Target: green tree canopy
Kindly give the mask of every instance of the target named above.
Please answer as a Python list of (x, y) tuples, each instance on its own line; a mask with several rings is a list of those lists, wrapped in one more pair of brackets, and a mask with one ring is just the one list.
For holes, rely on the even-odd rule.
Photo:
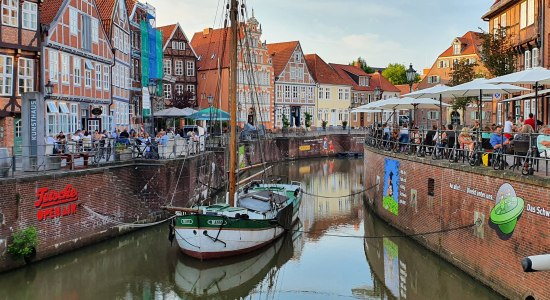
[(367, 64), (366, 60), (361, 57), (358, 57), (357, 60), (352, 61), (349, 65), (359, 65), (359, 67), (365, 71), (368, 74), (374, 73), (374, 69)]
[(500, 27), (492, 33), (481, 32), (482, 41), (480, 57), (484, 65), (492, 75), (496, 77), (512, 73), (514, 72), (517, 58), (516, 54), (512, 46), (512, 37), (507, 30), (508, 27)]
[[(382, 76), (389, 80), (392, 84), (396, 85), (403, 84), (408, 84), (406, 73), (407, 68), (403, 64), (393, 63), (395, 64), (390, 63), (386, 69), (382, 72)], [(415, 83), (420, 81), (420, 75), (416, 74), (414, 82), (416, 82)]]

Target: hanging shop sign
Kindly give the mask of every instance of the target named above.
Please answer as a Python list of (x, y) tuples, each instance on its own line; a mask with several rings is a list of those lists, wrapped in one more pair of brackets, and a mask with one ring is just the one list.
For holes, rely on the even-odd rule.
[(56, 190), (45, 187), (38, 189), (36, 193), (36, 200), (34, 204), (37, 209), (38, 207), (37, 218), (40, 222), (47, 219), (54, 219), (76, 214), (77, 209), (78, 191), (69, 184), (67, 184), (64, 190)]
[(100, 107), (96, 107), (91, 110), (91, 111), (93, 115), (97, 116), (102, 114), (102, 108)]

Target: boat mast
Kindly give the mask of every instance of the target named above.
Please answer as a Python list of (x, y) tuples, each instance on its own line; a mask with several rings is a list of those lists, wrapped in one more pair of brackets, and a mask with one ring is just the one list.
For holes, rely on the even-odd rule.
[(236, 128), (237, 124), (236, 120), (237, 116), (237, 56), (238, 22), (237, 24), (238, 14), (238, 4), (237, 0), (230, 0), (230, 20), (231, 24), (230, 35), (231, 38), (230, 43), (231, 54), (230, 59), (230, 73), (229, 96), (230, 122), (230, 138), (229, 161), (229, 206), (235, 206), (235, 197), (237, 181), (236, 173), (237, 159), (237, 132)]

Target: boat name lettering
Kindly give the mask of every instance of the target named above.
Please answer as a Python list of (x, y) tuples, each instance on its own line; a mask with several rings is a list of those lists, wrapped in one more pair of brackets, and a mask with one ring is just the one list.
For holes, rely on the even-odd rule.
[(209, 220), (208, 219), (207, 224), (212, 225), (218, 226), (223, 225), (227, 225), (227, 222), (223, 220)]
[(189, 225), (193, 224), (193, 220), (191, 219), (181, 219), (180, 222), (181, 225)]

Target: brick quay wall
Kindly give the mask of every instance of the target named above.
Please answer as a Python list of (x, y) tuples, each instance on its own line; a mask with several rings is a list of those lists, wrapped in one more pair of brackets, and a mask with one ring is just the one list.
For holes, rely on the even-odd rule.
[[(450, 230), (446, 232), (413, 237), (421, 244), (508, 298), (517, 299), (524, 299), (528, 296), (533, 296), (537, 299), (550, 299), (550, 272), (524, 273), (520, 263), (522, 258), (531, 255), (546, 254), (550, 248), (550, 183), (547, 178), (525, 177), (503, 171), (495, 171), (489, 168), (461, 166), (443, 161), (434, 161), (429, 158), (421, 159), (416, 157), (390, 153), (365, 147), (364, 158), (365, 187), (377, 186), (367, 193), (367, 203), (376, 214), (396, 228), (406, 234), (414, 234)], [(515, 194), (525, 200), (523, 212), (517, 220), (515, 228), (510, 234), (506, 234), (490, 220), (491, 211), (502, 196)], [(481, 219), (481, 226), (457, 230), (452, 229), (471, 224)]]
[[(114, 223), (149, 223), (165, 219), (168, 215), (160, 208), (165, 205), (179, 206), (184, 207), (204, 198), (213, 191), (224, 188), (226, 171), (225, 155), (221, 152), (207, 152), (206, 154), (185, 158), (170, 160), (137, 160), (113, 163), (103, 167), (68, 171), (55, 171), (34, 174), (28, 173), (20, 177), (0, 179), (0, 272), (25, 265), (24, 261), (12, 259), (7, 250), (13, 232), (32, 226), (37, 227), (39, 241), (34, 261), (57, 255), (128, 232), (135, 228)], [(345, 151), (363, 152), (363, 135), (340, 135), (336, 134), (311, 137), (285, 137), (259, 142), (243, 143), (244, 151), (243, 164), (250, 165), (265, 161), (272, 162), (330, 155)]]

